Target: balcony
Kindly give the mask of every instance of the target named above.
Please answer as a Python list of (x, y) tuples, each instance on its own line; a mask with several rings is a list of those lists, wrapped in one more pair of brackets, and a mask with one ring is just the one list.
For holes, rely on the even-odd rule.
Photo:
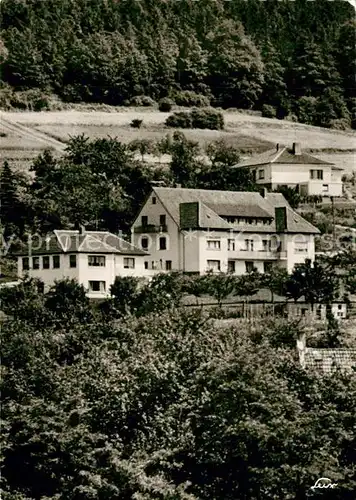
[(270, 260), (281, 260), (287, 258), (287, 252), (283, 251), (274, 251), (256, 250), (258, 251), (252, 250), (247, 250), (240, 249), (233, 251), (228, 251), (229, 260), (234, 258), (240, 260), (263, 260), (261, 261)]
[(133, 228), (133, 232), (138, 234), (143, 233), (147, 234), (152, 233), (166, 233), (167, 231), (167, 225), (161, 225), (147, 224), (149, 225), (142, 226), (138, 226)]

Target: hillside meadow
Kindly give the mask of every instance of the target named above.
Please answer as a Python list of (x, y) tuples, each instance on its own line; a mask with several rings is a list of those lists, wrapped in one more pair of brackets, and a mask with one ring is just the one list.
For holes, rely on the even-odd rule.
[[(41, 151), (47, 148), (60, 152), (65, 148), (66, 141), (72, 136), (83, 134), (91, 138), (114, 137), (125, 143), (138, 139), (158, 140), (168, 133), (172, 134), (175, 129), (167, 128), (164, 123), (169, 114), (150, 109), (104, 107), (105, 111), (87, 110), (85, 106), (77, 106), (81, 109), (41, 112), (1, 112), (0, 145), (2, 160), (9, 160), (13, 166), (26, 169), (33, 158)], [(241, 155), (245, 157), (271, 148), (277, 143), (288, 145), (299, 141), (303, 148), (309, 150), (318, 157), (337, 164), (349, 172), (355, 169), (356, 133), (352, 131), (339, 131), (281, 120), (264, 118), (255, 113), (239, 112), (235, 110), (223, 111), (226, 128), (222, 131), (193, 129), (184, 131), (187, 137), (198, 142), (202, 148), (211, 141), (222, 139), (241, 150)], [(139, 130), (129, 126), (133, 119), (143, 119), (143, 125)]]

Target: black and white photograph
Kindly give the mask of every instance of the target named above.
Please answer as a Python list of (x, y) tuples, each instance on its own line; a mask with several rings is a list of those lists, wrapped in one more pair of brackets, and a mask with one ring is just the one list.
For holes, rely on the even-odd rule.
[(1, 387), (0, 495), (2, 500), (355, 500), (356, 494), (356, 0), (0, 0), (0, 285)]

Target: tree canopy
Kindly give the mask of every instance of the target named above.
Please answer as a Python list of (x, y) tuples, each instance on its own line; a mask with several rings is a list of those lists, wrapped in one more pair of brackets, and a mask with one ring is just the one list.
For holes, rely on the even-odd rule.
[[(211, 100), (212, 104), (227, 107), (254, 108), (260, 109), (264, 104), (273, 106), (278, 117), (283, 117), (292, 112), (302, 121), (314, 121), (319, 125), (332, 126), (332, 120), (343, 119), (349, 125), (355, 94), (354, 70), (355, 58), (355, 25), (353, 7), (343, 0), (310, 2), (306, 0), (261, 2), (257, 0), (227, 2), (222, 0), (179, 1), (141, 0), (137, 6), (114, 0), (99, 0), (95, 2), (84, 0), (54, 0), (43, 2), (32, 0), (3, 0), (1, 12), (2, 39), (1, 44), (2, 79), (17, 90), (38, 89), (44, 92), (54, 92), (67, 101), (103, 102), (114, 105), (123, 105), (135, 97), (145, 95), (156, 100), (168, 96), (173, 98), (181, 92), (193, 92)], [(329, 107), (323, 120), (313, 117), (314, 112), (306, 112), (303, 97), (313, 98), (322, 107), (325, 101), (323, 92), (332, 86), (334, 93), (333, 100), (326, 98)]]

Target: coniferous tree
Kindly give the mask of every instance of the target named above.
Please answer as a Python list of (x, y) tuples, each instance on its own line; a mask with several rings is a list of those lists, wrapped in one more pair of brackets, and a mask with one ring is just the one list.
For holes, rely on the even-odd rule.
[(13, 172), (8, 162), (5, 160), (0, 172), (0, 217), (3, 234), (5, 238), (14, 234), (19, 235), (23, 233), (26, 221), (27, 215), (26, 209), (24, 204), (21, 200), (19, 194), (19, 189), (20, 177)]

